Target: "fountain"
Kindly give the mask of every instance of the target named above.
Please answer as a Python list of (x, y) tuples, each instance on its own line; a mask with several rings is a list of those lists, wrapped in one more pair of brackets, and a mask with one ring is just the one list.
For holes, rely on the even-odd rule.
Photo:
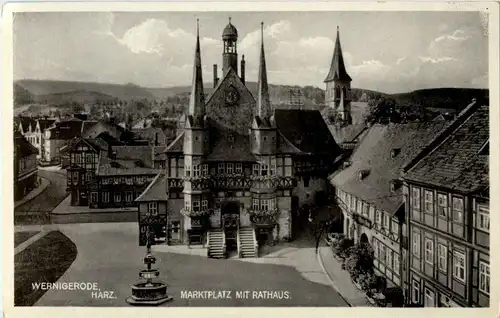
[(153, 281), (154, 278), (159, 276), (159, 269), (152, 269), (152, 264), (156, 264), (156, 257), (151, 254), (151, 243), (153, 234), (148, 227), (147, 236), (147, 252), (144, 258), (144, 263), (148, 268), (139, 272), (139, 277), (146, 281), (142, 281), (132, 285), (132, 295), (126, 299), (127, 303), (134, 306), (157, 306), (166, 302), (173, 300), (173, 297), (167, 293), (167, 285), (159, 281)]

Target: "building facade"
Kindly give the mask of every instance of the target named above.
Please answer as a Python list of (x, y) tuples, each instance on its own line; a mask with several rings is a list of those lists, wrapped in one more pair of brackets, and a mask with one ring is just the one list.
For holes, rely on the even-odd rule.
[(94, 180), (88, 185), (89, 191), (89, 206), (92, 208), (113, 208), (136, 207), (136, 203), (134, 202), (153, 180), (160, 170), (153, 168), (153, 154), (152, 147), (148, 146), (112, 146), (109, 143), (106, 150), (101, 149), (98, 161)]
[(465, 109), (451, 125), (405, 168), (403, 191), (407, 215), (405, 236), (410, 243), (405, 247), (409, 266), (404, 275), (404, 286), (408, 302), (427, 307), (488, 307), (490, 290), (489, 221), (489, 179), (488, 175), (489, 143), (489, 107), (475, 101)]
[(19, 131), (15, 131), (14, 134), (14, 200), (16, 201), (21, 199), (30, 191), (38, 186), (38, 180), (37, 171), (38, 171), (36, 158), (38, 151)]
[[(178, 136), (165, 150), (166, 160), (164, 190), (167, 195), (166, 207), (168, 211), (167, 234), (171, 241), (186, 244), (206, 241), (210, 257), (222, 257), (233, 248), (243, 257), (256, 256), (256, 245), (278, 240), (287, 240), (293, 238), (292, 227), (294, 213), (301, 204), (312, 202), (319, 192), (326, 191), (329, 166), (339, 154), (339, 149), (318, 111), (306, 110), (273, 110), (270, 101), (263, 41), (261, 45), (257, 96), (253, 96), (245, 85), (245, 64), (242, 58), (238, 76), (237, 30), (230, 21), (222, 33), (223, 47), (222, 79), (217, 78), (217, 65), (214, 65), (214, 91), (206, 100), (203, 88), (200, 45), (197, 37), (191, 98), (184, 119), (179, 125)], [(139, 201), (144, 206), (150, 202)]]
[(386, 278), (389, 287), (402, 285), (402, 270), (406, 267), (405, 256), (402, 246), (403, 233), (405, 229), (405, 213), (400, 175), (404, 164), (415, 155), (445, 127), (445, 122), (432, 123), (393, 124), (385, 125), (377, 124), (370, 127), (365, 136), (359, 143), (350, 157), (344, 163), (344, 167), (331, 175), (330, 180), (336, 191), (336, 201), (343, 214), (344, 228), (343, 232), (357, 243), (369, 243), (374, 251), (374, 265), (376, 274)]

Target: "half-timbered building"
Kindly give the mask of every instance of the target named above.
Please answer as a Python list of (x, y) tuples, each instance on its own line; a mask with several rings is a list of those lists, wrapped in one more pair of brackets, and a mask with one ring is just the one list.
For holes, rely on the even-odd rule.
[(20, 200), (30, 191), (36, 187), (38, 183), (37, 171), (38, 171), (36, 158), (38, 151), (19, 131), (15, 131), (14, 134), (14, 200)]
[(477, 101), (471, 104), (459, 114), (456, 120), (405, 168), (403, 189), (407, 216), (406, 224), (409, 243), (407, 249), (409, 268), (405, 274), (404, 286), (408, 302), (429, 307), (488, 307), (490, 294), (490, 264), (489, 241), (490, 222), (489, 201), (489, 107)]
[(258, 244), (264, 244), (270, 241), (293, 239), (292, 225), (297, 208), (302, 204), (310, 203), (327, 190), (327, 177), (329, 168), (339, 153), (339, 149), (318, 110), (273, 110), (270, 101), (263, 41), (260, 48), (258, 87), (256, 97), (245, 86), (245, 62), (242, 56), (238, 75), (237, 30), (231, 22), (223, 30), (223, 62), (221, 79), (217, 74), (217, 65), (214, 65), (214, 92), (205, 100), (203, 84), (199, 35), (197, 39), (191, 96), (183, 119), (180, 123), (177, 138), (166, 147), (165, 192), (168, 187), (167, 209), (169, 216), (167, 236), (180, 243), (207, 242), (209, 257), (223, 257), (232, 249), (242, 257), (256, 256)]

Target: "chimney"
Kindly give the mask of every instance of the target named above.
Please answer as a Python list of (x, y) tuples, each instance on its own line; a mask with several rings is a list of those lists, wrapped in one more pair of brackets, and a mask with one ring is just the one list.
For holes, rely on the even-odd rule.
[(243, 55), (242, 54), (241, 67), (241, 81), (242, 81), (244, 85), (245, 83), (245, 58), (244, 60), (245, 56)]
[(112, 144), (110, 143), (108, 143), (108, 158), (114, 160), (115, 158), (114, 152), (112, 146)]
[(155, 138), (154, 145), (157, 146), (158, 146), (158, 133), (155, 133)]
[(213, 83), (214, 81), (213, 86), (215, 88), (217, 86), (219, 78), (218, 79), (217, 68), (217, 64), (213, 64)]

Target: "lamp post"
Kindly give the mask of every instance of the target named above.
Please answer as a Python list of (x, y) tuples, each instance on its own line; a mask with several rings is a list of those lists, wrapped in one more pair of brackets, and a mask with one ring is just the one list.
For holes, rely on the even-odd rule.
[(134, 306), (157, 306), (166, 302), (173, 300), (173, 297), (167, 293), (167, 285), (159, 281), (153, 281), (154, 278), (159, 276), (159, 269), (152, 269), (152, 265), (156, 263), (156, 257), (151, 254), (151, 242), (153, 239), (154, 233), (150, 231), (149, 226), (146, 233), (147, 241), (146, 242), (147, 251), (143, 261), (147, 268), (139, 272), (139, 277), (143, 280), (132, 285), (132, 295), (126, 299), (127, 303)]

